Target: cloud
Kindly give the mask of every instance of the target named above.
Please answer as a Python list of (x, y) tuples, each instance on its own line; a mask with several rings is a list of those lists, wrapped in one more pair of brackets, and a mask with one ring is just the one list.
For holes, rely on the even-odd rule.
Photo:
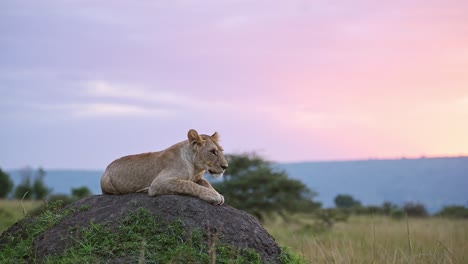
[(160, 109), (146, 108), (140, 106), (124, 104), (96, 103), (92, 103), (90, 104), (74, 105), (70, 108), (72, 116), (79, 118), (94, 117), (135, 117), (133, 116), (142, 117), (152, 117), (163, 118), (167, 117), (172, 116), (173, 113), (169, 111)]
[(215, 108), (219, 110), (232, 110), (238, 108), (231, 102), (220, 100), (208, 100), (202, 97), (189, 97), (173, 92), (163, 90), (149, 89), (144, 87), (133, 85), (127, 85), (117, 84), (102, 80), (95, 80), (84, 83), (84, 87), (85, 95), (97, 98), (106, 99), (104, 98), (127, 100), (131, 99), (132, 100), (140, 101), (141, 103), (146, 102), (154, 103), (174, 109), (193, 110), (202, 110)]
[(131, 99), (143, 101), (148, 102), (148, 101), (153, 102), (165, 104), (177, 105), (182, 106), (186, 105), (190, 105), (193, 100), (177, 94), (169, 92), (163, 91), (146, 89), (141, 87), (135, 86), (130, 86), (118, 84), (111, 83), (107, 81), (101, 80), (95, 80), (84, 83), (85, 91), (86, 94), (95, 97), (99, 97), (103, 98), (105, 97), (125, 99)]
[(90, 118), (113, 117), (139, 117), (162, 118), (166, 118), (171, 116), (175, 113), (166, 109), (152, 108), (139, 106), (130, 104), (110, 103), (71, 103), (73, 104), (49, 105), (36, 105), (37, 108), (43, 111), (54, 112), (58, 114), (64, 114), (73, 118)]

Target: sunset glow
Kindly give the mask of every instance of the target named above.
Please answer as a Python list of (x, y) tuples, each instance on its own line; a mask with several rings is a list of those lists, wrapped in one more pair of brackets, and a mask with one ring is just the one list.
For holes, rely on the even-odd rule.
[(27, 165), (57, 168), (103, 168), (108, 162), (121, 155), (162, 149), (184, 139), (189, 128), (194, 128), (203, 133), (220, 132), (226, 152), (256, 151), (267, 158), (278, 162), (468, 155), (468, 11), (468, 1), (314, 1), (206, 1), (201, 5), (199, 1), (135, 2), (115, 1), (111, 7), (102, 2), (70, 2), (47, 0), (40, 3), (9, 1), (0, 2), (0, 121), (2, 125), (0, 167), (15, 168)]

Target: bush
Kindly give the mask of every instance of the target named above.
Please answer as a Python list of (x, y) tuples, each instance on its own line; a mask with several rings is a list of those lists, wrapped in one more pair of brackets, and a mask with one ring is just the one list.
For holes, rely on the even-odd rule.
[(32, 185), (33, 197), (36, 200), (42, 200), (44, 199), (51, 193), (52, 189), (47, 187), (44, 182), (44, 178), (46, 174), (46, 172), (41, 168), (40, 167), (36, 173), (36, 175), (34, 181)]
[(23, 179), (19, 185), (15, 188), (14, 193), (14, 198), (17, 199), (21, 200), (22, 199), (28, 200), (32, 199), (33, 195), (33, 191), (30, 177), (23, 177)]
[[(46, 173), (42, 168), (39, 168), (35, 174), (31, 168), (27, 167), (22, 170), (21, 172), (23, 179), (21, 183), (17, 186), (14, 192), (14, 197), (17, 199), (23, 199), (27, 200), (31, 199), (38, 200), (42, 200), (46, 198), (50, 194), (52, 190), (45, 185), (44, 180)], [(34, 178), (34, 181), (31, 180)]]
[(345, 194), (340, 194), (336, 196), (334, 200), (335, 206), (338, 208), (348, 208), (348, 209), (356, 207), (361, 206), (361, 205), (360, 201), (354, 199), (351, 195)]
[(391, 217), (395, 219), (403, 219), (405, 217), (406, 213), (401, 209), (395, 209), (397, 210), (393, 210), (390, 214)]
[(84, 186), (80, 187), (71, 189), (72, 197), (77, 200), (87, 197), (92, 195), (91, 191), (88, 187)]
[(14, 184), (9, 175), (0, 168), (0, 198), (6, 198), (11, 191), (12, 189)]
[(74, 201), (74, 199), (68, 195), (64, 194), (56, 194), (49, 196), (47, 200), (48, 203), (54, 203), (54, 204), (58, 202), (59, 201), (61, 201), (61, 206), (63, 207), (70, 204)]
[(325, 209), (321, 209), (317, 211), (316, 215), (318, 219), (325, 223), (328, 228), (334, 227), (333, 226), (336, 221), (337, 222), (345, 222), (347, 221), (349, 217), (349, 212), (348, 214), (346, 210), (337, 209), (333, 208), (329, 208)]
[(468, 219), (468, 208), (467, 208), (463, 206), (445, 206), (441, 211), (436, 214), (437, 216), (455, 218), (463, 218)]
[(406, 203), (403, 208), (403, 209), (408, 216), (413, 217), (427, 217), (428, 215), (428, 213), (424, 205), (419, 203)]
[(316, 194), (308, 188), (305, 184), (298, 180), (290, 179), (286, 172), (274, 170), (269, 162), (254, 154), (244, 154), (242, 155), (225, 155), (229, 163), (229, 167), (223, 181), (214, 184), (215, 189), (225, 196), (226, 202), (232, 206), (250, 213), (269, 212), (283, 210), (297, 212), (310, 212), (320, 208), (321, 205), (312, 200)]
[(382, 213), (388, 216), (391, 216), (395, 211), (400, 210), (398, 206), (397, 205), (387, 201), (382, 204)]

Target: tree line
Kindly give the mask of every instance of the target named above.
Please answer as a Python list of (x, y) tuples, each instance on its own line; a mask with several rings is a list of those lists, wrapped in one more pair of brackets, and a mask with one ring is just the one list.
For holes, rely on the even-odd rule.
[[(253, 153), (236, 155), (225, 155), (230, 165), (222, 181), (214, 184), (215, 189), (224, 195), (228, 204), (236, 208), (244, 210), (258, 216), (262, 214), (276, 211), (312, 213), (326, 222), (345, 220), (351, 214), (385, 215), (400, 218), (407, 216), (414, 217), (426, 217), (430, 215), (422, 203), (406, 203), (402, 208), (390, 202), (385, 202), (380, 206), (373, 205), (363, 206), (360, 201), (347, 194), (340, 194), (335, 197), (335, 208), (322, 208), (322, 204), (314, 200), (317, 193), (310, 189), (302, 182), (295, 179), (291, 179), (285, 171), (275, 169), (272, 163)], [(445, 206), (436, 216), (468, 218), (468, 208), (463, 206)]]
[(88, 187), (85, 186), (71, 189), (71, 196), (63, 194), (56, 194), (52, 195), (53, 190), (46, 185), (44, 181), (46, 174), (45, 170), (41, 167), (35, 170), (29, 167), (21, 169), (20, 173), (22, 177), (22, 181), (16, 186), (15, 186), (9, 174), (4, 171), (0, 168), (0, 199), (3, 199), (11, 197), (19, 200), (47, 200), (51, 201), (56, 200), (62, 200), (66, 203), (89, 196), (92, 194)]
[[(254, 153), (245, 153), (247, 154), (226, 155), (229, 167), (221, 181), (213, 183), (214, 187), (223, 194), (228, 204), (234, 207), (248, 212), (260, 218), (266, 213), (277, 212), (290, 212), (311, 213), (329, 224), (335, 221), (346, 220), (350, 214), (361, 214), (384, 215), (400, 218), (407, 216), (416, 217), (425, 217), (429, 215), (424, 205), (419, 203), (407, 203), (402, 208), (388, 201), (379, 206), (364, 206), (352, 196), (347, 194), (340, 194), (335, 197), (335, 208), (322, 208), (322, 204), (314, 200), (317, 194), (302, 182), (298, 180), (290, 178), (284, 170), (275, 169), (272, 163)], [(11, 191), (14, 199), (31, 199), (42, 200), (47, 198), (53, 200), (63, 200), (67, 203), (77, 199), (91, 195), (90, 190), (86, 187), (72, 189), (72, 197), (62, 194), (50, 195), (52, 190), (44, 184), (45, 171), (41, 168), (35, 171), (27, 167), (21, 173), (24, 179), (15, 189), (9, 175), (0, 169), (0, 198), (6, 198)], [(468, 218), (468, 208), (463, 206), (447, 206), (435, 215), (442, 216), (464, 218)]]

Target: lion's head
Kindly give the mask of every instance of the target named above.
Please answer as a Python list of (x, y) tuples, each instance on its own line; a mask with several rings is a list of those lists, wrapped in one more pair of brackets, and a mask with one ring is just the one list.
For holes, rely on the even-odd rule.
[(221, 177), (228, 166), (228, 163), (223, 153), (224, 149), (222, 147), (219, 143), (219, 135), (216, 131), (212, 136), (204, 135), (199, 135), (197, 131), (191, 128), (188, 133), (188, 140), (192, 149), (195, 154), (195, 166), (203, 169), (207, 171), (216, 178)]

